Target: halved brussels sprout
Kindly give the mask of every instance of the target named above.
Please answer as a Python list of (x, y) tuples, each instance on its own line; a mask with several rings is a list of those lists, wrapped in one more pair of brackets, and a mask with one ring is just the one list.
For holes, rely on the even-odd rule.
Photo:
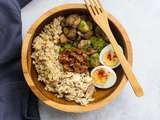
[(88, 32), (89, 30), (90, 32), (90, 28), (86, 21), (82, 20), (81, 19), (80, 25), (79, 23), (78, 30), (79, 30), (84, 33)]
[(100, 65), (99, 59), (99, 55), (100, 54), (96, 53), (92, 55), (91, 55), (89, 59), (90, 65), (91, 67), (95, 67)]
[(94, 49), (97, 49), (99, 53), (105, 46), (106, 44), (106, 42), (103, 38), (99, 37), (92, 37), (90, 38), (91, 42), (91, 43)]

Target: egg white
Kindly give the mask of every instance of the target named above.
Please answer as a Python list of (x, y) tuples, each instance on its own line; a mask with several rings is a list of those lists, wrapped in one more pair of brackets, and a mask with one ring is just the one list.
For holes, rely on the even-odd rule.
[[(100, 52), (99, 60), (102, 65), (110, 67), (113, 69), (119, 66), (120, 64), (119, 59), (118, 61), (115, 65), (111, 66), (108, 66), (104, 61), (103, 62), (105, 53), (109, 52), (110, 50), (113, 51), (114, 51), (114, 50), (111, 44), (108, 45), (102, 49), (101, 54)], [(123, 50), (119, 45), (121, 52), (123, 52)]]
[(106, 82), (102, 84), (96, 84), (95, 82), (95, 86), (98, 88), (104, 89), (109, 88), (110, 88), (116, 83), (117, 79), (116, 73), (109, 67), (105, 66), (97, 66), (99, 67), (95, 67), (91, 72), (91, 78), (93, 74), (96, 70), (100, 69), (104, 69), (106, 72), (110, 72), (110, 74), (108, 78), (107, 80), (106, 78)]

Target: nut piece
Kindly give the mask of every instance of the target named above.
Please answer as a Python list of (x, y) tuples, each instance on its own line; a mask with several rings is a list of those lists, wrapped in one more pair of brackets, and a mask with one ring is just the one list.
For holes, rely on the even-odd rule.
[(75, 14), (73, 14), (69, 15), (66, 19), (66, 25), (74, 28), (77, 28), (81, 20), (79, 15)]

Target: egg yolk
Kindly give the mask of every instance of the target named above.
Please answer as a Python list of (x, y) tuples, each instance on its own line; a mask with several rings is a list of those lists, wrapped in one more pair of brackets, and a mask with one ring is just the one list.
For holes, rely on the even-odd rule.
[(108, 73), (102, 69), (98, 69), (100, 70), (96, 70), (93, 74), (92, 76), (95, 81), (96, 84), (103, 84), (107, 81), (109, 73)]
[(118, 61), (118, 59), (115, 52), (113, 51), (109, 51), (105, 53), (104, 56), (103, 60), (108, 66), (112, 66), (115, 65)]

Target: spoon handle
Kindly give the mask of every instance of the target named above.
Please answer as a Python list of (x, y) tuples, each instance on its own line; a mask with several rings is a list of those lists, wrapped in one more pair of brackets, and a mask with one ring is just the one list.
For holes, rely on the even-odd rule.
[(111, 31), (110, 27), (105, 27), (105, 29), (103, 29), (111, 43), (120, 62), (123, 69), (125, 73), (125, 74), (129, 81), (135, 94), (137, 94), (135, 95), (139, 97), (143, 96), (144, 92), (143, 94), (143, 90), (137, 80), (136, 77), (133, 72), (131, 66), (128, 62), (125, 57), (121, 51), (117, 42), (114, 36), (113, 35), (112, 31)]

